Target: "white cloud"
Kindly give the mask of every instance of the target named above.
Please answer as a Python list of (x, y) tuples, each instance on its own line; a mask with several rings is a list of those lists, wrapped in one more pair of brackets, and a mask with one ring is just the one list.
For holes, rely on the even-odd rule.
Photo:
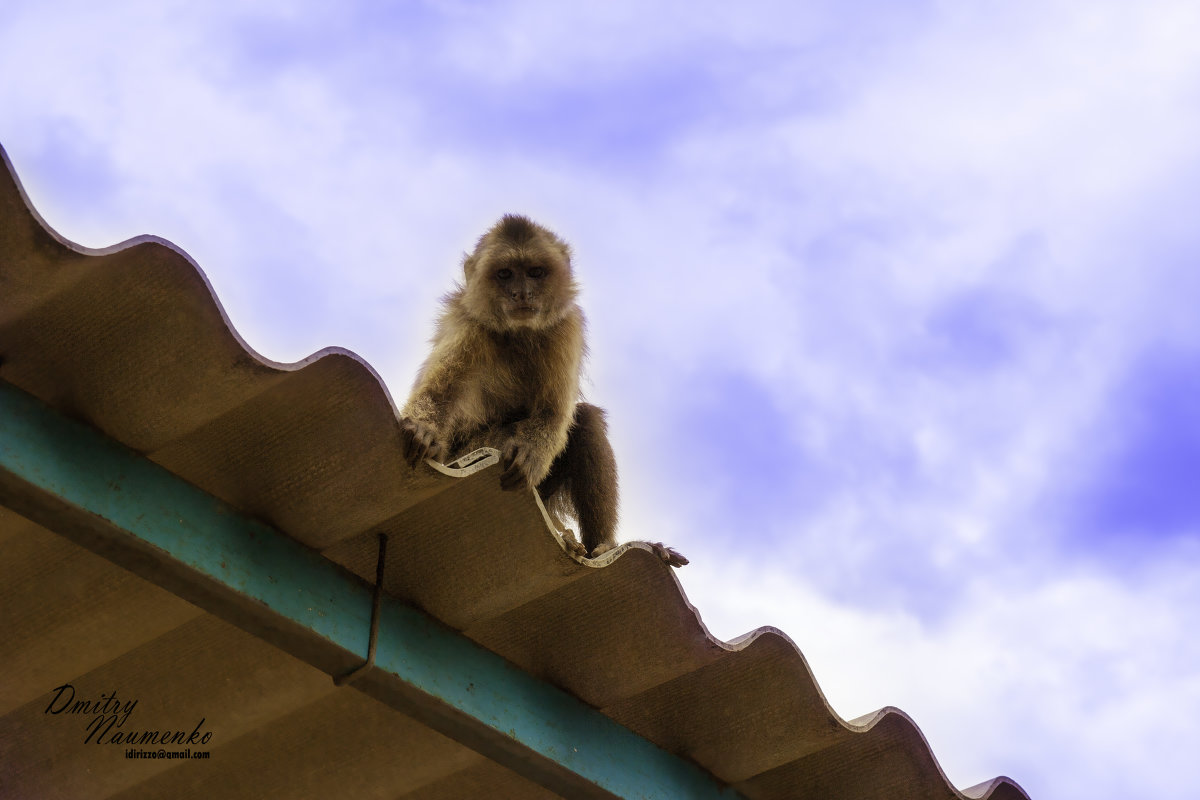
[(1003, 772), (1017, 779), (1035, 797), (1075, 796), (1084, 785), (1090, 797), (1153, 796), (1178, 792), (1178, 775), (1186, 774), (1195, 752), (1188, 714), (1200, 701), (1200, 682), (1194, 670), (1200, 648), (1190, 634), (1200, 578), (1195, 563), (1166, 568), (1133, 587), (1081, 570), (1029, 585), (1008, 575), (974, 575), (970, 592), (956, 599), (946, 618), (932, 626), (899, 608), (871, 611), (832, 601), (797, 579), (797, 573), (820, 571), (821, 563), (786, 567), (770, 557), (755, 562), (728, 552), (719, 561), (701, 560), (680, 574), (687, 592), (712, 631), (728, 640), (766, 623), (784, 629), (799, 644), (833, 709), (848, 720), (888, 705), (899, 706), (914, 717), (952, 781), (962, 788)]

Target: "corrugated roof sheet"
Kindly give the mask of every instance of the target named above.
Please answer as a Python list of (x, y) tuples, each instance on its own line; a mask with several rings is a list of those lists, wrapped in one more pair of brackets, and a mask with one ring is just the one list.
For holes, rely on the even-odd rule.
[[(0, 192), (0, 377), (130, 446), (178, 475), (373, 581), (377, 530), (391, 534), (387, 591), (415, 605), (499, 655), (570, 692), (661, 747), (692, 760), (751, 798), (850, 797), (891, 798), (1026, 797), (1015, 783), (1002, 777), (961, 793), (949, 785), (912, 719), (892, 708), (846, 723), (829, 708), (797, 646), (780, 631), (765, 627), (727, 644), (710, 635), (674, 577), (644, 546), (628, 545), (593, 563), (581, 564), (563, 552), (532, 494), (501, 492), (492, 469), (462, 479), (407, 468), (400, 455), (396, 408), (379, 377), (353, 353), (330, 348), (294, 365), (274, 364), (251, 351), (234, 331), (198, 266), (170, 243), (146, 236), (103, 250), (82, 249), (55, 234), (30, 207), (6, 158)], [(0, 652), (0, 762), (9, 796), (24, 797), (356, 797), (421, 798), (550, 796), (548, 792), (360, 693), (335, 689), (327, 675), (9, 511), (0, 510), (0, 610), (6, 645)], [(204, 765), (126, 760), (79, 743), (78, 731), (43, 713), (52, 689), (65, 681), (98, 691), (131, 686), (166, 719), (207, 719), (223, 743)]]

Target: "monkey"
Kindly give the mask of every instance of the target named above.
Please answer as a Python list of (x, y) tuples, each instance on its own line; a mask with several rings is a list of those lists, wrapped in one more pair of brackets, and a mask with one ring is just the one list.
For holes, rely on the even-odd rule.
[[(500, 488), (509, 491), (532, 487), (555, 517), (573, 517), (579, 523), (581, 543), (568, 536), (568, 545), (576, 554), (594, 558), (616, 546), (618, 476), (603, 409), (580, 400), (581, 370), (586, 351), (584, 315), (578, 303), (569, 245), (548, 229), (521, 215), (508, 214), (483, 234), (463, 262), (463, 281), (443, 298), (430, 353), (420, 369), (400, 418), (401, 446), (410, 469), (426, 458), (438, 461), (489, 444), (500, 444)], [(689, 563), (680, 553), (660, 543), (651, 543), (652, 550), (668, 565), (677, 567)]]

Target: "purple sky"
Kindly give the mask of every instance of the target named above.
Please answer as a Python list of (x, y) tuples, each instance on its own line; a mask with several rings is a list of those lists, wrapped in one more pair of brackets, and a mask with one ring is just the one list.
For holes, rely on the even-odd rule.
[(573, 242), (591, 331), (588, 398), (608, 408), (624, 482), (622, 538), (667, 539), (693, 559), (679, 577), (711, 629), (725, 639), (773, 623), (799, 643), (836, 711), (848, 719), (891, 703), (913, 715), (958, 787), (1008, 773), (1036, 797), (1183, 796), (1200, 737), (1200, 489), (1200, 55), (1200, 8), (1188, 3), (1051, 2), (724, 4), (464, 4), (278, 3), (243, 12), (160, 3), (9, 2), (0, 33), (0, 137), (38, 210), (65, 237), (96, 247), (148, 232), (170, 239), (200, 262), (240, 334), (266, 357), (291, 362), (329, 344), (352, 348), (378, 368), (396, 399), (404, 398), (432, 331), (437, 301), (457, 276), (462, 252), (504, 211), (529, 213)]

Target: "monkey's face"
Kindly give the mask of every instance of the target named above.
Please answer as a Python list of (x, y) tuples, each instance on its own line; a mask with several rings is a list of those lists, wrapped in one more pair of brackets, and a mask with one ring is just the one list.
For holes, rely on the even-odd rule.
[(494, 308), (498, 316), (507, 322), (507, 327), (517, 328), (524, 327), (539, 328), (558, 320), (561, 311), (559, 299), (562, 293), (559, 286), (563, 265), (554, 263), (553, 259), (530, 259), (518, 258), (500, 260), (490, 265), (490, 274), (486, 276), (494, 288)]
[(519, 228), (528, 235), (516, 238), (503, 229), (490, 232), (466, 262), (466, 300), (472, 316), (488, 327), (500, 331), (544, 328), (559, 322), (570, 308), (575, 296), (575, 288), (572, 281), (568, 250), (552, 233), (521, 219), (529, 228)]

